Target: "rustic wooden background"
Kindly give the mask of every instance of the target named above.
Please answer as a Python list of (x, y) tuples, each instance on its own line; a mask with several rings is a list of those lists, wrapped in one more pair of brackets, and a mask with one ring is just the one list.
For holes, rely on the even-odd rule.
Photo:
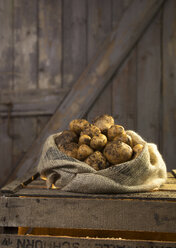
[[(133, 0), (23, 0), (0, 0), (0, 124), (0, 186), (4, 185), (21, 159), (37, 137), (42, 129), (50, 118), (71, 88), (108, 34), (118, 22)], [(99, 114), (106, 113), (113, 115), (117, 123), (123, 125), (127, 129), (135, 130), (149, 141), (157, 144), (167, 164), (168, 171), (175, 167), (176, 128), (176, 0), (168, 0), (160, 10), (128, 56), (128, 58), (114, 76), (87, 114), (86, 118), (90, 120)]]

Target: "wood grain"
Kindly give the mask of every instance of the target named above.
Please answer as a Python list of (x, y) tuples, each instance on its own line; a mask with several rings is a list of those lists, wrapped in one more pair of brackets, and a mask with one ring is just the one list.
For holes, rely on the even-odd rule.
[(0, 116), (5, 117), (7, 117), (9, 112), (9, 107), (11, 107), (10, 112), (11, 117), (16, 116), (22, 116), (20, 117), (27, 116), (49, 115), (52, 115), (63, 99), (68, 92), (69, 89), (65, 88), (66, 89), (52, 89), (48, 88), (43, 90), (39, 89), (35, 90), (19, 91), (15, 91), (9, 90), (5, 92), (1, 93), (0, 104)]
[(61, 73), (62, 65), (62, 11), (62, 7), (61, 0), (52, 0), (52, 4), (50, 0), (39, 0), (39, 6), (38, 10), (39, 18), (39, 35), (38, 39), (39, 45), (38, 43), (39, 49), (39, 66), (38, 75), (39, 79), (38, 86), (41, 89), (55, 88), (61, 87), (61, 83), (62, 77)]
[(172, 0), (166, 3), (165, 6), (163, 16), (163, 42), (162, 46), (163, 50), (163, 90), (162, 94), (163, 106), (163, 119), (162, 142), (162, 147), (163, 155), (166, 161), (168, 169), (172, 169), (175, 165), (175, 161), (176, 133), (176, 128), (175, 130), (176, 122), (176, 79), (175, 81), (176, 75), (176, 65), (175, 61), (176, 53), (176, 31), (175, 33), (176, 27), (176, 2)]
[(0, 237), (0, 242), (1, 244), (5, 243), (6, 244), (7, 243), (9, 248), (18, 247), (29, 247), (33, 245), (33, 246), (38, 247), (64, 247), (64, 246), (77, 248), (79, 247), (102, 248), (107, 248), (105, 247), (112, 248), (120, 247), (127, 248), (129, 247), (134, 248), (141, 247), (148, 248), (152, 246), (154, 248), (160, 247), (167, 248), (167, 247), (174, 248), (175, 246), (175, 242), (163, 241), (157, 241), (143, 240), (144, 241), (133, 239), (135, 240), (124, 240), (126, 239), (121, 240), (121, 237), (117, 238), (94, 238), (86, 237), (82, 238), (74, 237), (65, 237), (65, 235), (56, 237), (48, 236), (36, 235), (38, 236), (15, 235), (5, 234), (1, 234)]
[[(13, 85), (13, 32), (12, 28), (13, 24), (13, 4), (12, 0), (2, 0), (0, 3), (0, 60), (0, 100), (2, 92), (8, 89), (12, 89)], [(0, 188), (4, 185), (6, 178), (10, 175), (11, 171), (11, 167), (12, 163), (11, 164), (12, 140), (9, 134), (9, 119), (8, 117), (11, 106), (8, 101), (6, 105), (7, 113), (6, 118), (0, 118), (0, 138), (1, 136), (0, 143)]]
[(118, 125), (122, 125), (127, 130), (136, 130), (136, 122), (137, 99), (136, 101), (137, 96), (137, 92), (136, 87), (137, 87), (136, 72), (136, 48), (134, 48), (120, 69), (113, 78), (112, 81), (112, 114), (115, 120), (115, 121)]
[(6, 118), (1, 118), (0, 121), (0, 135), (1, 139), (0, 144), (0, 166), (0, 187), (1, 187), (5, 184), (8, 177), (10, 176), (12, 168), (14, 168), (12, 162), (12, 155), (11, 157), (12, 151), (12, 139), (9, 134), (8, 125), (9, 127), (8, 119)]
[[(47, 198), (43, 197), (39, 199), (34, 197), (0, 197), (0, 204), (1, 208), (0, 215), (0, 226), (9, 226), (13, 227), (17, 226), (30, 227), (68, 228), (80, 228), (111, 230), (145, 231), (158, 232), (168, 232), (175, 233), (176, 227), (175, 202), (163, 201), (152, 201), (126, 200), (112, 199), (114, 200), (106, 199), (70, 198)], [(147, 221), (144, 221), (144, 217), (142, 213), (147, 213)]]
[(18, 164), (21, 158), (22, 158), (36, 138), (36, 134), (37, 126), (36, 118), (28, 117), (18, 118), (20, 117), (17, 117), (13, 118), (13, 123), (12, 134), (11, 134), (13, 139), (12, 160), (14, 167)]
[[(87, 47), (88, 61), (92, 61), (91, 60), (94, 56), (98, 48), (102, 43), (106, 37), (107, 35), (111, 30), (111, 10), (112, 4), (111, 6), (111, 1), (101, 0), (90, 0), (92, 1), (88, 1), (88, 14), (87, 21), (88, 19), (87, 36)], [(103, 91), (100, 96), (98, 96), (92, 107), (90, 109), (86, 117), (89, 121), (91, 121), (96, 117), (102, 114), (107, 114), (111, 115), (111, 85), (108, 85)]]
[(8, 184), (4, 186), (1, 190), (2, 193), (13, 194), (21, 188), (22, 188), (26, 185), (30, 183), (31, 181), (35, 179), (39, 176), (37, 172), (36, 168), (33, 168), (29, 170), (23, 178), (19, 178)]
[[(136, 48), (135, 46), (130, 54), (126, 59), (126, 60), (120, 68), (115, 74), (112, 80), (112, 114), (115, 120), (115, 123), (122, 125), (127, 129), (131, 129), (136, 130)], [(112, 26), (113, 28), (117, 26), (124, 13), (132, 2), (132, 0), (122, 1), (112, 0)]]
[(137, 46), (137, 130), (141, 136), (149, 142), (153, 142), (159, 145), (160, 125), (160, 114), (161, 103), (160, 101), (161, 97), (160, 92), (161, 94), (161, 12), (155, 18), (142, 37)]
[(12, 28), (13, 22), (13, 4), (12, 0), (4, 0), (0, 1), (0, 11), (1, 9), (0, 16), (0, 31), (1, 29), (0, 35), (0, 39), (1, 43), (0, 48), (0, 82), (1, 90), (0, 94), (4, 89), (11, 89), (13, 84), (13, 32)]
[(14, 90), (18, 90), (37, 89), (37, 71), (38, 67), (37, 58), (37, 24), (36, 26), (37, 20), (37, 0), (30, 1), (26, 0), (20, 1), (22, 0), (14, 0), (14, 31), (13, 29), (14, 35), (14, 71), (15, 69), (14, 76)]
[(86, 27), (86, 0), (76, 0), (72, 1), (68, 0), (63, 0), (63, 23), (62, 27), (64, 31), (63, 36), (63, 87), (67, 87), (72, 85), (79, 77), (87, 64), (86, 49), (86, 42), (87, 44), (86, 38), (87, 34)]
[(118, 28), (114, 30), (107, 38), (104, 44), (97, 53), (95, 57), (87, 67), (79, 79), (74, 85), (72, 89), (55, 113), (39, 137), (34, 144), (30, 151), (29, 151), (21, 162), (12, 176), (12, 179), (24, 174), (31, 166), (36, 166), (38, 161), (41, 147), (46, 138), (49, 134), (66, 128), (70, 120), (84, 116), (85, 113), (93, 103), (104, 87), (106, 86), (113, 74), (125, 59), (128, 54), (150, 21), (157, 12), (163, 1), (141, 1), (137, 0), (133, 2), (125, 13), (119, 24)]
[[(32, 90), (36, 90), (38, 87), (38, 36), (38, 30), (37, 26), (38, 18), (38, 9), (37, 0), (32, 1), (24, 0), (25, 1), (18, 0), (14, 0), (13, 27), (13, 36), (14, 56), (13, 58), (14, 68), (13, 91), (23, 95), (23, 92)], [(36, 137), (36, 118), (32, 116), (31, 118), (21, 117), (22, 118), (15, 117), (12, 122), (11, 129), (12, 136), (13, 140), (12, 157), (13, 164), (13, 168), (17, 165), (28, 149)], [(20, 106), (17, 99), (17, 105)], [(9, 180), (9, 178), (6, 179)]]

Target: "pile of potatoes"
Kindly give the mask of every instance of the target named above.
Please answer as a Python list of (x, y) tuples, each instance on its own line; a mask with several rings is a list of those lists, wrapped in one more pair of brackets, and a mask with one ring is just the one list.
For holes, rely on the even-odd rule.
[(92, 167), (96, 170), (99, 170), (107, 168), (113, 165), (122, 163), (130, 160), (138, 156), (138, 154), (143, 150), (143, 145), (139, 144), (134, 146), (131, 137), (127, 135), (123, 126), (116, 125), (112, 116), (106, 115), (102, 115), (93, 120), (92, 124), (84, 119), (76, 119), (71, 121), (69, 125), (69, 130), (63, 131), (60, 135), (55, 138), (55, 142), (59, 150), (67, 155), (77, 159), (86, 163)]

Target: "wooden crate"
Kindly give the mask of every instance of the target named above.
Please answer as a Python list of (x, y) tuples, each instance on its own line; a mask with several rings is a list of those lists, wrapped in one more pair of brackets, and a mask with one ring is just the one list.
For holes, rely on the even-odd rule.
[(110, 248), (175, 248), (176, 246), (176, 170), (173, 171), (168, 173), (168, 178), (166, 184), (162, 186), (160, 190), (146, 193), (123, 194), (109, 195), (81, 194), (64, 192), (54, 189), (47, 189), (44, 181), (40, 179), (38, 174), (33, 171), (28, 174), (25, 178), (19, 179), (1, 189), (0, 206), (0, 247), (29, 248), (77, 248), (81, 247)]

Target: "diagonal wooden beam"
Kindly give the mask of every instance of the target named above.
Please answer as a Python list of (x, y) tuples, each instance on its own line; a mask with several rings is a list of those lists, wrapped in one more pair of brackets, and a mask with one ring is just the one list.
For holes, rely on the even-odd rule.
[(110, 79), (123, 62), (150, 22), (161, 6), (164, 0), (134, 0), (125, 13), (119, 24), (107, 37), (104, 43), (97, 52), (95, 56), (86, 68), (65, 99), (59, 107), (30, 149), (19, 164), (13, 174), (11, 179), (24, 175), (27, 171), (30, 168), (37, 165), (39, 158), (42, 145), (48, 135), (54, 132), (66, 129), (69, 122), (73, 119), (82, 117), (88, 110), (102, 90), (108, 83)]

